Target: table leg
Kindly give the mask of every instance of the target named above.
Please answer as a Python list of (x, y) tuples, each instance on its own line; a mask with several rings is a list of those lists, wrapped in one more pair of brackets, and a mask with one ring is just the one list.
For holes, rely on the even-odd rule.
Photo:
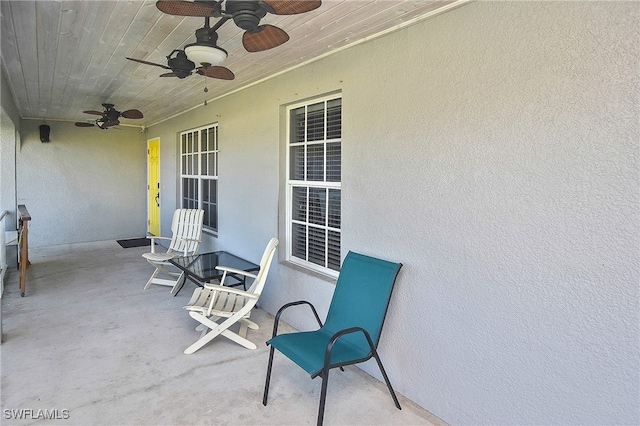
[(175, 297), (177, 294), (182, 288), (184, 284), (185, 280), (185, 274), (183, 271), (178, 278), (178, 279), (175, 284), (171, 290), (171, 294)]
[(185, 278), (189, 279), (191, 281), (197, 285), (199, 287), (203, 287), (203, 285), (192, 277), (184, 272), (182, 272), (176, 284), (172, 289), (171, 292), (174, 296), (174, 298), (177, 294), (182, 288), (186, 280)]

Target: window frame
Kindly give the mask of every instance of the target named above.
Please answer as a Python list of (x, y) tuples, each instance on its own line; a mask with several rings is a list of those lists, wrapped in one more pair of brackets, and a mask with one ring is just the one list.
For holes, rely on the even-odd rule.
[[(218, 232), (218, 211), (219, 151), (219, 128), (218, 123), (214, 123), (182, 131), (178, 134), (179, 153), (179, 184), (180, 192), (179, 205), (183, 208), (196, 208), (211, 212), (204, 205), (213, 206), (213, 213), (205, 214), (203, 232), (217, 236)], [(215, 181), (214, 201), (204, 195), (204, 181)], [(185, 194), (185, 178), (196, 181), (195, 189), (196, 197), (188, 197), (193, 194)], [(202, 133), (213, 134), (213, 142), (208, 139), (206, 150), (202, 144)], [(185, 148), (184, 144), (193, 143), (195, 149), (189, 151), (189, 145)], [(188, 139), (190, 135), (195, 135), (194, 139), (183, 142), (184, 136)], [(211, 226), (210, 222), (212, 215), (215, 219), (215, 227)], [(203, 170), (206, 161), (207, 170)], [(188, 170), (190, 166), (193, 170)]]
[[(285, 107), (286, 135), (286, 205), (285, 209), (286, 245), (285, 260), (293, 264), (320, 274), (334, 278), (338, 278), (342, 255), (342, 212), (342, 176), (341, 172), (342, 166), (342, 92), (332, 94), (289, 105)], [(303, 259), (294, 255), (293, 243), (294, 237), (294, 223), (304, 224), (307, 228), (307, 249), (306, 256), (309, 257), (308, 246), (309, 237), (308, 230), (309, 226), (326, 230), (325, 241), (325, 250), (324, 263), (328, 265), (329, 253), (328, 235), (330, 231), (338, 233), (340, 238), (338, 260), (338, 270)], [(292, 179), (291, 175), (292, 167), (292, 156), (291, 152), (293, 146), (306, 146), (319, 143), (323, 144), (323, 180), (307, 180)], [(302, 107), (306, 108), (324, 102), (324, 138), (320, 141), (316, 140), (308, 141), (306, 127), (308, 123), (308, 117), (305, 113), (304, 142), (292, 142), (292, 126), (291, 117), (292, 111)], [(305, 208), (306, 214), (306, 221), (296, 220), (293, 216), (294, 188), (307, 188), (307, 195), (312, 188), (326, 188), (324, 210), (326, 225), (318, 225), (309, 220), (311, 208)], [(340, 139), (327, 139), (327, 106), (329, 102), (340, 99)], [(329, 170), (327, 166), (328, 157), (327, 152), (327, 145), (336, 142), (340, 142), (340, 181), (327, 181), (327, 174)], [(328, 226), (330, 219), (330, 206), (329, 202), (331, 190), (340, 190), (340, 209), (339, 228)], [(305, 162), (305, 179), (308, 169)]]

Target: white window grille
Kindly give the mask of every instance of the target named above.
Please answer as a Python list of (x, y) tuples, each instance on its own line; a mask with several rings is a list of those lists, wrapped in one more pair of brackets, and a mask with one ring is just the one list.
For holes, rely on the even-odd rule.
[(198, 208), (204, 210), (204, 224), (203, 229), (217, 233), (218, 229), (217, 191), (218, 187), (218, 128), (217, 124), (186, 131), (180, 134), (181, 158), (181, 202), (182, 208)]
[(340, 268), (341, 232), (341, 95), (334, 96), (287, 107), (288, 140), (287, 201), (287, 259), (292, 262), (335, 277)]

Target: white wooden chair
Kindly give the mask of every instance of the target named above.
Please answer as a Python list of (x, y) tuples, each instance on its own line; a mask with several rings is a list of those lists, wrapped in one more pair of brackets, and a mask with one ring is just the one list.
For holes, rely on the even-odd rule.
[[(202, 332), (200, 338), (185, 350), (184, 354), (192, 354), (219, 335), (223, 336), (249, 349), (254, 349), (258, 347), (246, 338), (247, 328), (256, 329), (260, 328), (257, 324), (249, 319), (251, 310), (257, 303), (265, 284), (267, 276), (278, 242), (277, 238), (272, 238), (266, 247), (259, 265), (259, 271), (255, 274), (222, 266), (216, 268), (224, 272), (219, 284), (206, 283), (203, 288), (197, 288), (185, 309), (189, 311), (189, 315), (201, 324), (195, 329)], [(255, 279), (247, 291), (224, 286), (227, 274), (242, 275)], [(240, 322), (238, 334), (230, 330), (230, 326)], [(219, 319), (225, 319), (218, 324)]]
[[(203, 225), (204, 211), (199, 209), (177, 209), (174, 213), (171, 228), (173, 234), (171, 238), (158, 236), (152, 236), (148, 237), (151, 241), (151, 252), (143, 254), (143, 257), (156, 268), (144, 288), (147, 289), (153, 284), (163, 285), (172, 287), (172, 295), (181, 288), (185, 278), (183, 273), (174, 272), (173, 268), (169, 261), (171, 259), (178, 256), (186, 256), (196, 254), (200, 245)], [(163, 253), (156, 252), (156, 240), (169, 240), (170, 242), (167, 251)], [(158, 278), (160, 271), (171, 278), (170, 279)]]

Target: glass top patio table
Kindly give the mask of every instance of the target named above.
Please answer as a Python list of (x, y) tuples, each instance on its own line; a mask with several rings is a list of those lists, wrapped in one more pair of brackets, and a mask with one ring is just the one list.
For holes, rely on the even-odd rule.
[[(223, 276), (223, 271), (217, 270), (216, 266), (223, 266), (248, 272), (258, 271), (260, 266), (225, 251), (215, 251), (217, 252), (206, 253), (188, 256), (171, 258), (170, 262), (183, 272), (190, 280), (200, 286), (204, 283), (219, 279)], [(235, 285), (245, 285), (245, 278), (247, 277), (227, 273), (238, 281)], [(175, 295), (180, 289), (176, 289)]]

